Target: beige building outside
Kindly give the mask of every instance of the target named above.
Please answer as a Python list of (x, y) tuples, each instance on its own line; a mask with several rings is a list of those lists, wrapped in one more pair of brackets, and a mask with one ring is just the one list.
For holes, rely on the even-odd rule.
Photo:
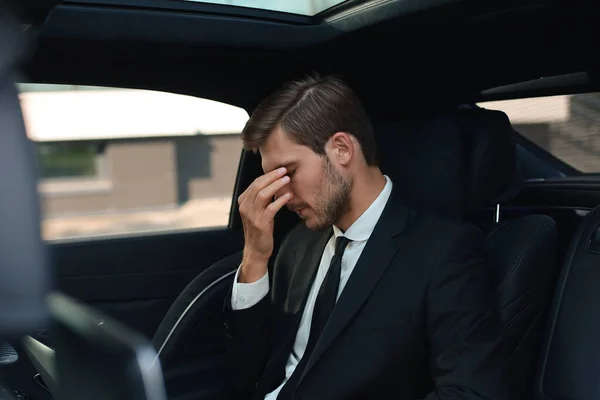
[[(76, 86), (20, 84), (22, 108), (28, 135), (35, 145), (39, 175), (39, 186), (44, 216), (42, 224), (44, 238), (48, 240), (78, 239), (177, 230), (227, 226), (232, 194), (242, 146), (239, 134), (248, 118), (246, 110), (213, 101), (180, 95), (150, 91)], [(600, 145), (599, 140), (600, 96), (590, 95), (561, 96), (483, 103), (481, 107), (506, 111), (517, 131), (559, 158), (584, 172), (600, 172)]]
[(507, 114), (516, 130), (541, 147), (581, 172), (590, 173), (600, 172), (600, 94), (595, 93), (564, 96), (555, 96), (492, 102), (481, 104), (484, 108), (502, 110)]
[(21, 102), (28, 136), (35, 143), (40, 177), (39, 186), (44, 213), (43, 232), (45, 239), (62, 239), (114, 234), (222, 226), (227, 225), (232, 192), (242, 147), (239, 134), (249, 116), (244, 110), (212, 101), (186, 96), (149, 91), (52, 86), (42, 87), (28, 85), (22, 87)]

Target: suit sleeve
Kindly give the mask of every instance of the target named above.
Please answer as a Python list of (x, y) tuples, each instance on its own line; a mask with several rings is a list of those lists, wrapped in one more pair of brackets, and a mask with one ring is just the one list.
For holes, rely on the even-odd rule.
[(232, 381), (232, 389), (235, 394), (235, 398), (250, 398), (263, 371), (271, 350), (270, 346), (271, 318), (272, 308), (270, 296), (266, 295), (257, 303), (248, 308), (236, 309), (232, 308), (233, 288), (233, 283), (226, 298), (224, 307), (227, 342), (227, 361), (230, 377)]
[(474, 227), (462, 226), (451, 238), (439, 255), (430, 282), (427, 295), (427, 328), (431, 354), (430, 366), (435, 382), (435, 390), (427, 396), (425, 400), (508, 400), (512, 398), (510, 384), (511, 380), (507, 375), (508, 348), (504, 336), (504, 327), (497, 312), (493, 268), (486, 261), (486, 242), (482, 232)]
[[(294, 253), (294, 241), (290, 239), (293, 229), (284, 238), (277, 255), (270, 262), (267, 274), (258, 281), (248, 286), (240, 286), (234, 282), (231, 286), (224, 302), (225, 323), (227, 342), (227, 354), (229, 370), (235, 398), (250, 398), (254, 392), (273, 350), (273, 334), (277, 325), (278, 305), (273, 295), (273, 283), (275, 272), (293, 261)], [(245, 296), (245, 305), (240, 305), (239, 295)], [(240, 289), (245, 293), (241, 294)]]

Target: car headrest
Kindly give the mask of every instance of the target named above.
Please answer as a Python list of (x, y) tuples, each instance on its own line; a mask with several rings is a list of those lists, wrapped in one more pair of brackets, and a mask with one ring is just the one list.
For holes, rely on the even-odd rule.
[(454, 110), (431, 115), (405, 119), (376, 128), (375, 133), (378, 144), (380, 165), (383, 172), (391, 178), (396, 189), (401, 191), (407, 203), (417, 207), (428, 209), (452, 218), (461, 219), (484, 207), (502, 203), (514, 197), (519, 191), (523, 181), (517, 164), (515, 134), (508, 118), (503, 112), (475, 108)]

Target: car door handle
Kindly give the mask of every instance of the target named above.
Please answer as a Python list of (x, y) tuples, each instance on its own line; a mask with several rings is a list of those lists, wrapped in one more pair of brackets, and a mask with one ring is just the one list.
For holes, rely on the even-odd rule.
[(50, 389), (48, 387), (44, 382), (40, 374), (38, 373), (34, 375), (33, 380), (34, 382), (48, 393), (51, 393)]

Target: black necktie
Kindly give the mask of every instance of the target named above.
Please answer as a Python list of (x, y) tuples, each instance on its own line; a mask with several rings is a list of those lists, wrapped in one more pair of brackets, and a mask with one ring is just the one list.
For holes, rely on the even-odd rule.
[(331, 260), (328, 271), (322, 283), (318, 293), (313, 312), (309, 339), (304, 353), (301, 359), (289, 380), (285, 384), (281, 391), (277, 397), (278, 400), (285, 400), (290, 399), (307, 362), (319, 338), (336, 303), (340, 282), (342, 257), (345, 249), (350, 240), (343, 236), (339, 236), (336, 240), (335, 253)]

